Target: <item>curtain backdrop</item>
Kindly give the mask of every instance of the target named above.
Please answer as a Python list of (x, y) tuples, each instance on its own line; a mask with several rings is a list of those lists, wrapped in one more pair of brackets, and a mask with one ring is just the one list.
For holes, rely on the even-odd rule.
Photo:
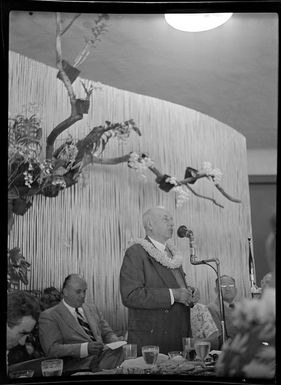
[[(127, 142), (119, 144), (115, 139), (109, 144), (104, 153), (105, 157), (120, 156), (131, 151), (147, 152), (161, 171), (182, 180), (186, 167), (201, 168), (204, 161), (208, 161), (223, 172), (222, 186), (231, 195), (242, 200), (241, 204), (234, 203), (224, 198), (208, 179), (199, 179), (193, 187), (195, 191), (215, 199), (225, 207), (217, 207), (210, 201), (191, 195), (189, 201), (180, 208), (176, 208), (174, 192), (166, 193), (160, 190), (154, 181), (155, 176), (148, 170), (146, 181), (124, 163), (110, 166), (89, 165), (78, 184), (62, 192), (57, 198), (36, 197), (30, 210), (23, 217), (15, 216), (15, 223), (8, 240), (8, 247), (19, 246), (26, 259), (31, 265), (27, 289), (42, 289), (53, 285), (60, 289), (65, 277), (71, 273), (81, 273), (88, 283), (87, 300), (95, 302), (114, 329), (125, 329), (127, 325), (127, 312), (121, 301), (119, 291), (119, 273), (124, 253), (129, 241), (135, 238), (144, 236), (142, 225), (142, 212), (154, 205), (164, 205), (175, 217), (175, 231), (182, 224), (193, 230), (197, 255), (200, 259), (209, 258), (219, 258), (221, 273), (235, 276), (238, 288), (238, 297), (251, 295), (248, 270), (248, 238), (252, 233), (251, 226), (246, 147), (246, 138), (232, 128), (206, 115), (182, 106), (154, 98), (136, 94), (101, 84), (102, 88), (93, 93), (88, 114), (57, 139), (56, 147), (69, 133), (75, 138), (83, 138), (92, 128), (108, 121), (120, 122), (133, 118), (143, 134), (141, 138), (133, 133)], [(64, 85), (56, 78), (57, 70), (11, 51), (9, 61), (9, 113), (13, 116), (23, 111), (31, 102), (37, 105), (37, 110), (43, 119), (43, 148), (49, 132), (70, 114), (70, 105)], [(206, 303), (214, 299), (215, 273), (210, 267), (202, 265), (194, 266), (189, 263), (189, 240), (176, 238), (176, 231), (173, 239), (184, 256), (184, 269), (191, 284), (197, 286), (201, 293), (201, 302)], [(84, 97), (83, 88), (77, 79), (73, 85), (77, 97)], [(85, 80), (86, 84), (98, 85), (93, 81)]]

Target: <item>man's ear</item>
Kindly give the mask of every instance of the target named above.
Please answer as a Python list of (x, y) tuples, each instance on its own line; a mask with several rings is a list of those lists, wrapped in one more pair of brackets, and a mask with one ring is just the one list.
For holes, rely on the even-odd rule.
[(153, 227), (152, 224), (151, 218), (148, 218), (147, 225), (148, 229), (151, 231)]

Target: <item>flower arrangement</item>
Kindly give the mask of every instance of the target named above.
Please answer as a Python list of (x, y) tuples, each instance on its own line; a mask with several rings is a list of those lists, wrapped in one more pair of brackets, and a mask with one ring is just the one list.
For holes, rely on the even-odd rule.
[[(81, 167), (84, 152), (92, 153), (96, 158), (101, 156), (109, 140), (113, 138), (123, 142), (127, 140), (131, 132), (134, 131), (141, 135), (140, 131), (133, 120), (131, 119), (122, 123), (113, 123), (106, 121), (104, 126), (98, 127), (99, 135), (93, 130), (94, 135), (88, 136), (87, 141), (76, 141), (70, 134), (66, 139), (62, 145), (54, 152), (52, 159), (42, 160), (40, 156), (42, 148), (40, 141), (42, 136), (41, 120), (37, 115), (33, 114), (29, 116), (19, 115), (9, 119), (8, 180), (9, 199), (13, 200), (20, 199), (25, 206), (25, 210), (21, 208), (15, 213), (23, 215), (30, 206), (26, 203), (31, 201), (32, 196), (40, 193), (46, 196), (52, 197), (57, 196), (60, 190), (64, 189), (74, 182), (82, 172), (83, 167)], [(15, 208), (15, 201), (13, 205), (13, 211)]]
[(24, 257), (20, 252), (20, 248), (16, 247), (14, 247), (14, 248), (10, 250), (8, 249), (7, 255), (8, 259), (8, 272), (7, 276), (8, 280), (8, 289), (13, 290), (14, 290), (19, 288), (19, 284), (21, 281), (24, 285), (28, 285), (27, 272), (28, 272), (30, 267), (30, 263), (26, 261)]
[(275, 319), (276, 315), (275, 302), (275, 289), (267, 287), (261, 299), (245, 299), (236, 305), (233, 315), (233, 323), (239, 330), (239, 334), (236, 335), (232, 341), (226, 341), (222, 348), (222, 352), (216, 364), (216, 371), (218, 375), (245, 378), (273, 378), (275, 374)]

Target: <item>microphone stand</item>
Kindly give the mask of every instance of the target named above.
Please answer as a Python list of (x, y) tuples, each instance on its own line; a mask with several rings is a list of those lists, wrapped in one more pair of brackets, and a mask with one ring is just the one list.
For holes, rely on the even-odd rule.
[(215, 262), (216, 264), (216, 269), (213, 270), (215, 270), (217, 275), (218, 289), (219, 306), (220, 312), (220, 320), (222, 332), (222, 343), (224, 344), (226, 340), (226, 332), (224, 316), (224, 311), (222, 293), (221, 287), (220, 270), (220, 260), (217, 258), (213, 258), (215, 259), (210, 259), (204, 260), (203, 264), (204, 264), (208, 265), (213, 268), (213, 266), (209, 265), (209, 262)]
[(216, 258), (215, 261), (217, 269), (216, 271), (217, 275), (218, 283), (218, 294), (219, 298), (220, 314), (221, 318), (220, 323), (221, 321), (222, 335), (222, 343), (224, 344), (226, 340), (226, 334), (224, 316), (224, 312), (223, 303), (221, 286), (220, 271), (220, 262), (218, 258)]
[[(214, 269), (217, 275), (218, 287), (219, 306), (220, 308), (220, 316), (221, 320), (220, 320), (222, 331), (222, 343), (224, 344), (226, 340), (226, 332), (224, 316), (224, 310), (223, 303), (221, 286), (220, 273), (220, 262), (218, 258), (211, 259), (207, 259), (200, 262), (196, 260), (195, 251), (194, 253), (193, 241), (194, 239), (193, 232), (189, 229), (185, 236), (189, 238), (191, 254), (190, 257), (191, 264), (197, 265), (198, 264), (204, 264), (208, 265)], [(216, 269), (215, 269), (207, 262), (215, 262), (216, 264)]]

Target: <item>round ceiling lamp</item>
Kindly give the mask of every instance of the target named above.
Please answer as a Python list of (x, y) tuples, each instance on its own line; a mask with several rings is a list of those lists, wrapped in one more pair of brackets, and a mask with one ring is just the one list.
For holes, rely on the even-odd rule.
[(216, 28), (227, 22), (231, 17), (233, 13), (205, 13), (183, 14), (175, 14), (169, 13), (171, 14), (165, 14), (165, 19), (168, 24), (174, 28), (182, 31), (191, 32), (199, 32), (208, 30)]

